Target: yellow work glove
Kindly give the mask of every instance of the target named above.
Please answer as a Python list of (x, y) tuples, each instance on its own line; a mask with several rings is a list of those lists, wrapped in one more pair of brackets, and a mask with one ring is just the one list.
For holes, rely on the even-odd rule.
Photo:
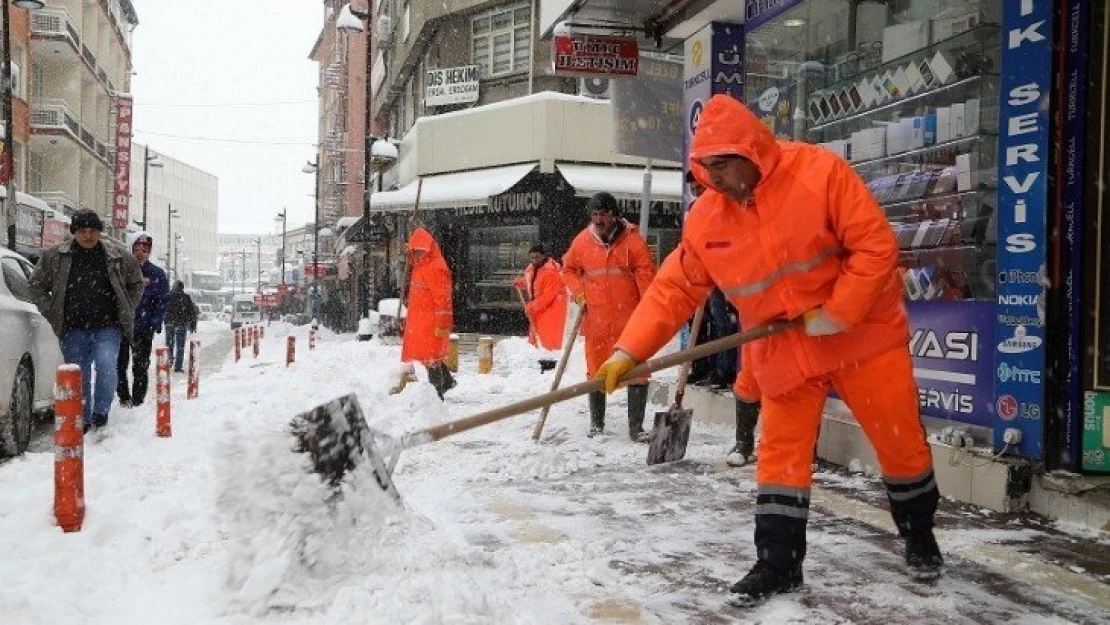
[(584, 292), (574, 295), (574, 301), (578, 306), (582, 307), (586, 305), (586, 296)]
[(823, 308), (819, 307), (805, 313), (803, 316), (806, 334), (810, 336), (825, 336), (834, 334), (844, 331), (843, 326), (830, 316), (826, 314)]
[(634, 368), (638, 363), (631, 358), (632, 357), (622, 350), (616, 350), (607, 361), (602, 364), (595, 375), (595, 379), (602, 379), (604, 383), (603, 389), (605, 393), (610, 394), (618, 388), (628, 383), (626, 382), (622, 383), (618, 381), (622, 376)]

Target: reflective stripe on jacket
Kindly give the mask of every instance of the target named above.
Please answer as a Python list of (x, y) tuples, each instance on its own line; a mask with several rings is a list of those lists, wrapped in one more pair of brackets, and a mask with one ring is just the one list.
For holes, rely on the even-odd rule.
[[(425, 228), (417, 228), (410, 237), (407, 247), (412, 265), (402, 347), (402, 362), (415, 361), (430, 365), (440, 361), (447, 355), (449, 345), (449, 335), (453, 326), (452, 284), (452, 274), (439, 248), (431, 234)], [(414, 260), (414, 253), (418, 250), (425, 252), (419, 260)]]
[[(845, 161), (824, 148), (801, 143), (780, 142), (739, 102), (727, 96), (714, 96), (703, 111), (691, 148), (690, 161), (695, 177), (708, 187), (688, 216), (680, 244), (666, 261), (617, 344), (638, 359), (648, 358), (667, 342), (716, 284), (738, 310), (743, 328), (751, 328), (775, 320), (795, 318), (818, 306), (848, 330), (828, 337), (808, 337), (800, 327), (744, 346), (744, 373), (737, 381), (737, 394), (750, 398), (782, 394), (812, 378), (877, 355), (908, 341), (908, 324), (895, 269), (899, 248), (887, 220), (861, 179)], [(729, 153), (741, 155), (755, 164), (762, 176), (745, 206), (714, 189), (700, 161), (701, 157)]]

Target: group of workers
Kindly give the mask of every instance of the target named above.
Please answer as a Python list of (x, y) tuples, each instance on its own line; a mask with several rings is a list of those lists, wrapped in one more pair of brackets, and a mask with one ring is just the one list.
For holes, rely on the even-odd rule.
[[(750, 572), (730, 588), (729, 603), (746, 607), (802, 585), (814, 452), (826, 395), (833, 390), (846, 403), (877, 452), (893, 518), (905, 545), (904, 559), (910, 576), (921, 581), (939, 578), (944, 560), (932, 532), (939, 495), (919, 409), (910, 353), (908, 319), (896, 270), (898, 243), (882, 211), (860, 177), (842, 158), (819, 146), (779, 140), (738, 100), (719, 94), (706, 103), (689, 149), (689, 168), (704, 190), (687, 215), (680, 243), (656, 271), (647, 246), (636, 227), (621, 218), (614, 196), (601, 192), (589, 199), (590, 224), (573, 240), (560, 265), (535, 246), (522, 284), (530, 297), (527, 309), (537, 342), (549, 350), (560, 347), (567, 297), (584, 307), (587, 375), (603, 379), (605, 394), (627, 384), (629, 433), (633, 440), (645, 441), (646, 380), (623, 381), (622, 376), (663, 347), (717, 288), (737, 311), (741, 327), (750, 328), (777, 321), (795, 321), (787, 330), (742, 345), (739, 371), (733, 390), (737, 400), (737, 433), (753, 431), (756, 416), (762, 421), (756, 469), (755, 541), (756, 561)], [(404, 337), (403, 357), (437, 365), (445, 354), (451, 325), (450, 270), (427, 230), (418, 229), (408, 244), (413, 257), (411, 313)], [(604, 430), (605, 395), (590, 394), (590, 437)], [(429, 306), (417, 326), (418, 300)]]

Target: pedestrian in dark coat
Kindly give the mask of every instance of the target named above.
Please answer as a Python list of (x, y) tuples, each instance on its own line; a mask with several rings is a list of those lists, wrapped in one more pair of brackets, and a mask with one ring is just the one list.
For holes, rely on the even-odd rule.
[(175, 372), (183, 372), (184, 349), (187, 332), (196, 332), (199, 315), (199, 309), (188, 294), (184, 290), (184, 283), (178, 279), (174, 285), (170, 297), (168, 309), (165, 316), (166, 336), (166, 344), (169, 349), (169, 356)]
[[(145, 287), (136, 310), (132, 338), (122, 340), (117, 361), (117, 395), (122, 406), (139, 406), (144, 402), (149, 384), (149, 369), (153, 335), (162, 332), (163, 320), (169, 300), (169, 286), (166, 272), (149, 261), (152, 252), (153, 238), (149, 232), (141, 231), (128, 234), (128, 241), (133, 255), (140, 264)], [(128, 370), (129, 360), (132, 365), (133, 386), (128, 379)]]

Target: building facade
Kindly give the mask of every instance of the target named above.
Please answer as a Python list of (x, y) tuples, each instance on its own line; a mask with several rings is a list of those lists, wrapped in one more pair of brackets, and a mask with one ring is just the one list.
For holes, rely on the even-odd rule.
[(54, 209), (67, 215), (79, 208), (90, 208), (100, 213), (111, 231), (111, 199), (115, 148), (117, 95), (129, 93), (132, 63), (131, 32), (139, 23), (131, 0), (50, 0), (44, 8), (30, 13), (31, 45), (30, 66), (31, 72), (30, 143), (27, 158), (27, 189)]

